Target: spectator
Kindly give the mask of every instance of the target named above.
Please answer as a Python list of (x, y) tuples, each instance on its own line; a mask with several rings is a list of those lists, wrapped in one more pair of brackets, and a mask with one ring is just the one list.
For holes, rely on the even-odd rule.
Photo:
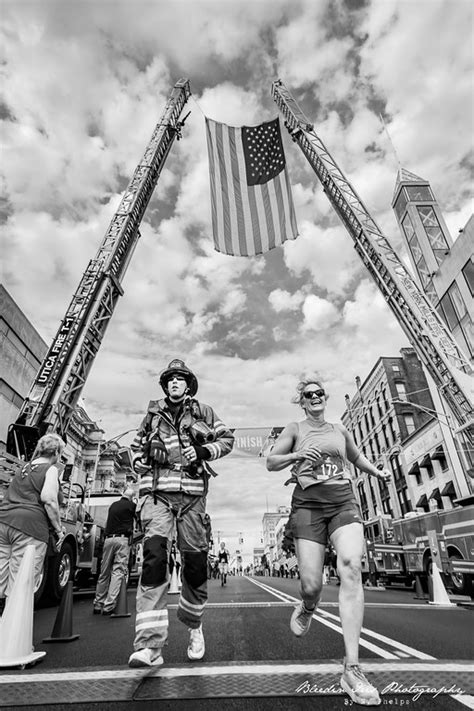
[(109, 508), (105, 532), (105, 537), (100, 574), (97, 584), (93, 607), (93, 614), (111, 615), (114, 611), (121, 588), (122, 580), (126, 579), (130, 554), (136, 505), (133, 500), (134, 494), (133, 488), (129, 487), (124, 491), (120, 500), (113, 503)]
[(35, 590), (39, 588), (51, 529), (56, 538), (56, 545), (59, 549), (64, 538), (65, 531), (60, 520), (59, 500), (60, 494), (60, 478), (58, 464), (65, 444), (59, 435), (50, 432), (39, 439), (31, 461), (23, 466), (21, 470), (15, 474), (0, 505), (0, 601), (3, 608), (6, 598), (10, 593), (27, 545), (35, 545)]

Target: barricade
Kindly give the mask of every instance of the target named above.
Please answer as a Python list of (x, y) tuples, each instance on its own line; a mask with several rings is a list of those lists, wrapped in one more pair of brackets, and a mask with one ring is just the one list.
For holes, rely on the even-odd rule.
[(109, 617), (116, 618), (129, 617), (132, 615), (128, 611), (127, 586), (126, 577), (123, 577), (122, 579), (120, 591), (114, 611)]
[(79, 638), (79, 634), (73, 634), (73, 617), (72, 613), (73, 599), (73, 582), (69, 580), (63, 592), (53, 628), (52, 632), (50, 637), (43, 639), (43, 643), (62, 642), (68, 642), (73, 641)]
[(45, 656), (46, 652), (35, 652), (32, 644), (33, 636), (34, 577), (35, 557), (35, 545), (27, 545), (19, 569), (6, 603), (3, 615), (0, 619), (0, 668), (20, 666), (22, 668), (35, 663)]
[(170, 594), (177, 594), (180, 592), (176, 567), (176, 565), (174, 565), (170, 580), (168, 592)]
[(432, 564), (431, 585), (429, 586), (430, 594), (429, 604), (433, 605), (449, 607), (457, 605), (450, 600), (445, 587), (439, 570), (435, 562), (433, 560)]
[(430, 595), (425, 594), (421, 580), (421, 576), (417, 574), (415, 576), (415, 592), (414, 599), (426, 600), (429, 596)]

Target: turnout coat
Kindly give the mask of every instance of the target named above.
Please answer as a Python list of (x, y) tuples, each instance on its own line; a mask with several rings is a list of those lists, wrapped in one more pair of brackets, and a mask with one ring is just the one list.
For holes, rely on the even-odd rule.
[[(217, 459), (229, 453), (233, 449), (234, 439), (232, 433), (218, 417), (211, 407), (192, 398), (186, 398), (175, 421), (164, 399), (150, 401), (146, 414), (138, 430), (131, 447), (136, 455), (135, 470), (139, 476), (139, 496), (142, 497), (155, 491), (164, 493), (181, 492), (192, 495), (201, 496), (207, 492), (207, 478), (212, 471), (205, 462)], [(192, 425), (197, 422), (204, 422), (214, 434), (214, 440), (198, 445), (193, 439), (191, 433)], [(190, 444), (196, 447), (198, 463), (190, 466), (181, 450)]]

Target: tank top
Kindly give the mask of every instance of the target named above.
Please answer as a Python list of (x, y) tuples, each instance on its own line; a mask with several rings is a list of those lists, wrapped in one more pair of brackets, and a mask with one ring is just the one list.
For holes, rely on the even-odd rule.
[(0, 505), (0, 521), (36, 539), (47, 543), (49, 539), (49, 519), (41, 499), (41, 491), (44, 484), (46, 473), (50, 467), (51, 463), (40, 463), (34, 464), (28, 463), (13, 478)]
[(317, 505), (321, 503), (339, 504), (355, 499), (351, 483), (351, 477), (346, 454), (346, 441), (343, 433), (336, 425), (326, 422), (321, 428), (305, 420), (297, 423), (298, 431), (293, 449), (295, 451), (313, 446), (318, 448), (322, 455), (321, 459), (316, 463), (306, 460), (296, 463), (291, 471), (297, 483), (293, 495), (293, 504), (300, 506), (308, 506)]

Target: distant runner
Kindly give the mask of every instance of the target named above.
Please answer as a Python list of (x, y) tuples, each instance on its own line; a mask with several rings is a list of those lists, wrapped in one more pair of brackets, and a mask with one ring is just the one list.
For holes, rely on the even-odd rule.
[(228, 572), (229, 557), (229, 553), (225, 546), (225, 542), (221, 542), (220, 547), (218, 554), (219, 571), (221, 580), (221, 586), (225, 586)]

